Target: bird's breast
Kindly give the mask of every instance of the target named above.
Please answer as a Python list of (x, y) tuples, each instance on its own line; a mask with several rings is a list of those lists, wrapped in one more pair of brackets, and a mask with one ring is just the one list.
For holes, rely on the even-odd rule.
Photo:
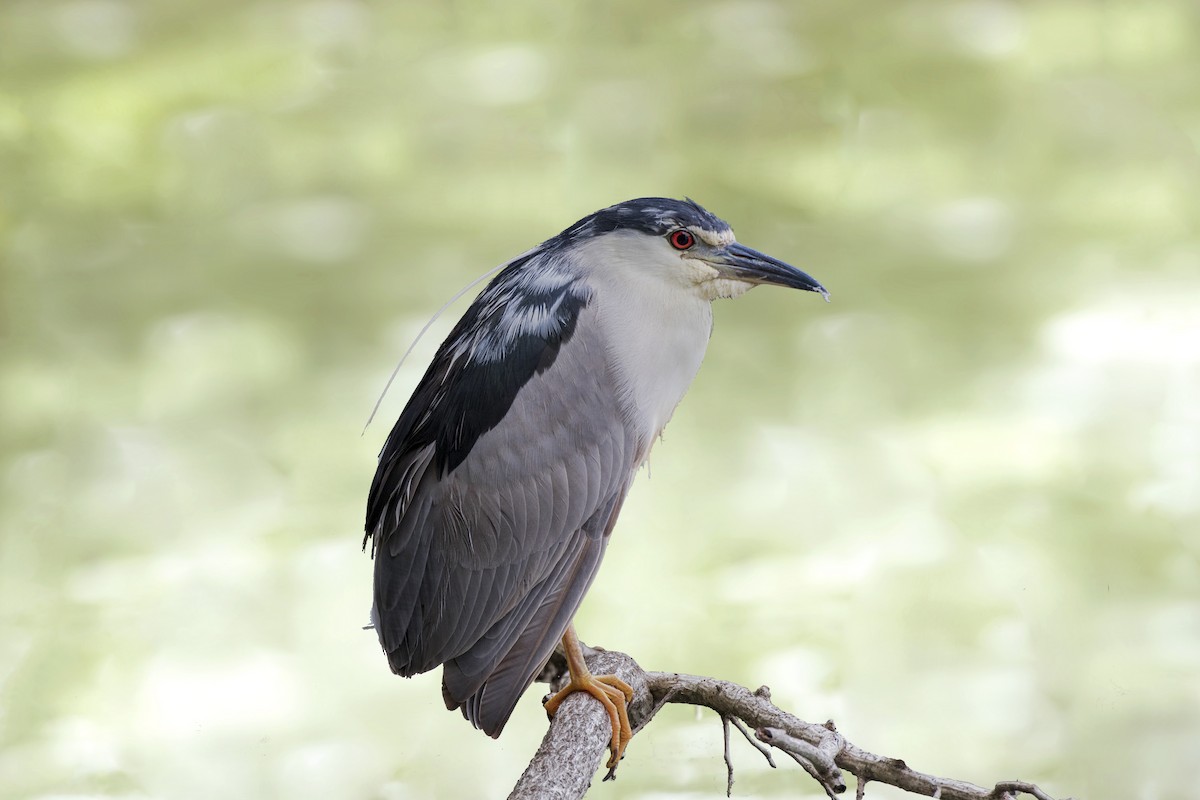
[(652, 283), (630, 292), (598, 292), (594, 297), (595, 321), (603, 330), (609, 368), (613, 373), (622, 409), (641, 442), (640, 459), (645, 458), (653, 441), (664, 428), (695, 377), (705, 354), (712, 328), (711, 303), (695, 294), (672, 286), (658, 287)]

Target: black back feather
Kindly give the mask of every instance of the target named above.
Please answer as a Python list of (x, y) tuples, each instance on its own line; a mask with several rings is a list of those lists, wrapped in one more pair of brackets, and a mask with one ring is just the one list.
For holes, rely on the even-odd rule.
[(454, 470), (467, 457), (478, 438), (496, 426), (505, 416), (521, 387), (535, 375), (552, 366), (562, 345), (571, 339), (579, 313), (589, 300), (586, 291), (565, 272), (561, 281), (548, 280), (539, 267), (545, 267), (547, 259), (537, 250), (505, 267), (471, 305), (439, 349), (384, 444), (368, 498), (365, 531), (368, 539), (377, 529), (380, 518), (397, 491), (403, 474), (392, 467), (407, 454), (434, 444), (434, 468), (440, 477)]

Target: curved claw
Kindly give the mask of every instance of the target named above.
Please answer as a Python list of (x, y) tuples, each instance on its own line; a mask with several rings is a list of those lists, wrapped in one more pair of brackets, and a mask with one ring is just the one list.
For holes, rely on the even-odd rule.
[(553, 717), (564, 699), (577, 691), (585, 692), (598, 700), (604, 706), (609, 717), (612, 728), (612, 736), (609, 747), (610, 757), (606, 765), (610, 770), (619, 763), (632, 736), (632, 731), (627, 712), (627, 702), (632, 699), (633, 691), (627, 684), (615, 675), (593, 676), (589, 673), (578, 677), (573, 673), (569, 684), (544, 702), (544, 706), (549, 716)]
[(597, 699), (604, 707), (609, 717), (612, 728), (612, 737), (610, 743), (610, 757), (606, 765), (611, 771), (619, 763), (633, 734), (628, 716), (627, 703), (633, 700), (634, 690), (616, 675), (593, 676), (587, 668), (572, 625), (563, 637), (563, 643), (567, 656), (570, 678), (570, 682), (543, 703), (549, 717), (553, 717), (563, 701), (572, 693), (582, 690)]

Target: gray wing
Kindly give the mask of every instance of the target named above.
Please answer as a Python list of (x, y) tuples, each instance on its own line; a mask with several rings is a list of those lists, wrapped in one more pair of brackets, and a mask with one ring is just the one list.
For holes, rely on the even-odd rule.
[[(375, 604), (379, 637), (394, 671), (407, 677), (444, 664), (443, 691), (446, 702), (491, 736), (498, 735), (525, 689), (553, 651), (596, 574), (610, 532), (636, 469), (641, 445), (624, 420), (604, 347), (584, 298), (558, 338), (542, 336), (522, 344), (530, 373), (515, 389), (508, 408), (490, 428), (473, 437), (421, 437), (415, 411), (400, 443), (385, 448), (369, 508), (368, 529), (376, 535)], [(513, 376), (487, 375), (486, 369), (502, 369), (494, 361), (465, 365), (480, 371), (476, 403), (496, 402)], [(454, 403), (434, 393), (426, 404), (446, 412)], [(469, 411), (457, 427), (469, 429), (474, 422)], [(454, 345), (449, 340), (443, 353), (453, 360)], [(447, 441), (458, 448), (449, 459)], [(429, 373), (437, 379), (437, 358)]]

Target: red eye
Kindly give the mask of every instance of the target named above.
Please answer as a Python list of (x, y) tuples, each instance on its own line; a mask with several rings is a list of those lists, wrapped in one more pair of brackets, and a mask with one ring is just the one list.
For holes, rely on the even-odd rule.
[(669, 240), (672, 246), (679, 250), (686, 250), (692, 247), (695, 241), (693, 236), (689, 231), (680, 229), (675, 231), (668, 236)]

